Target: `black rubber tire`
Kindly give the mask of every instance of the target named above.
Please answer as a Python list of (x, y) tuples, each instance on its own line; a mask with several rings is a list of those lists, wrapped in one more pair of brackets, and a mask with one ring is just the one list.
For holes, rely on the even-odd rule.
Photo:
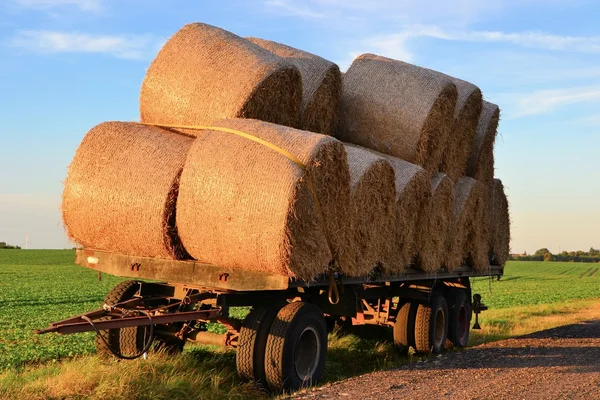
[(393, 334), (394, 344), (402, 350), (406, 350), (410, 347), (415, 348), (415, 321), (418, 304), (411, 302), (407, 302), (399, 309), (393, 328)]
[[(319, 308), (311, 303), (295, 302), (287, 305), (279, 311), (271, 327), (267, 340), (265, 356), (265, 370), (267, 383), (272, 392), (294, 391), (302, 387), (307, 387), (313, 385), (321, 378), (324, 371), (327, 351), (327, 328), (323, 314)], [(297, 356), (308, 354), (308, 358), (303, 360)], [(295, 363), (305, 364), (297, 367)], [(298, 372), (298, 368), (307, 372)], [(298, 349), (299, 343), (302, 349)]]
[(459, 348), (467, 346), (470, 332), (470, 324), (472, 316), (472, 310), (469, 293), (465, 290), (460, 290), (454, 295), (449, 312), (449, 319), (448, 338), (454, 346)]
[(266, 386), (264, 360), (267, 337), (273, 321), (279, 310), (278, 308), (264, 307), (251, 310), (244, 320), (238, 338), (238, 344), (236, 352), (236, 365), (237, 371), (240, 377), (247, 380), (253, 380), (261, 386)]
[(441, 293), (433, 293), (429, 306), (421, 304), (418, 305), (415, 321), (415, 348), (417, 352), (439, 354), (445, 349), (448, 329), (449, 316), (447, 303), (444, 297)]
[[(130, 327), (118, 329), (101, 330), (100, 335), (105, 339), (106, 343), (97, 335), (95, 339), (96, 350), (99, 355), (105, 357), (117, 355), (131, 356), (137, 354), (143, 349), (146, 337), (145, 336), (147, 331), (146, 327)], [(140, 281), (124, 281), (115, 286), (104, 299), (104, 304), (113, 305), (133, 298), (140, 287)]]

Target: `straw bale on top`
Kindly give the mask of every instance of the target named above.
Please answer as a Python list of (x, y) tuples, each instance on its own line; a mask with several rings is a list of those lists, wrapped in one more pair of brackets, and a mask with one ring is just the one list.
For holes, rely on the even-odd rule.
[(247, 40), (222, 29), (207, 24), (193, 23), (185, 26), (166, 42), (149, 68), (143, 82), (140, 97), (141, 122), (160, 124), (183, 125), (207, 125), (216, 120), (235, 117), (259, 119), (289, 126), (298, 126), (302, 96), (302, 83), (300, 73), (294, 65)]
[(442, 161), (442, 155), (452, 124), (457, 96), (457, 88), (451, 80), (439, 73), (403, 62), (370, 54), (364, 54), (355, 59), (348, 71), (344, 74), (342, 96), (338, 126), (336, 136), (343, 141), (358, 144), (421, 166), (430, 171), (437, 171)]
[(454, 115), (454, 119), (444, 154), (441, 168), (454, 182), (464, 175), (468, 160), (471, 153), (477, 129), (478, 122), (482, 107), (482, 95), (480, 89), (476, 86), (468, 82), (455, 78), (449, 77), (456, 86), (458, 91), (458, 96)]
[(494, 174), (494, 155), (493, 151), (500, 115), (500, 111), (497, 105), (484, 101), (482, 110), (477, 127), (477, 131), (470, 156), (467, 164), (466, 175), (487, 184), (491, 184)]
[(337, 113), (342, 86), (340, 69), (336, 64), (318, 56), (280, 43), (257, 38), (247, 38), (252, 42), (288, 61), (297, 67), (302, 76), (303, 93), (302, 100), (300, 129), (324, 134), (333, 135), (337, 118)]

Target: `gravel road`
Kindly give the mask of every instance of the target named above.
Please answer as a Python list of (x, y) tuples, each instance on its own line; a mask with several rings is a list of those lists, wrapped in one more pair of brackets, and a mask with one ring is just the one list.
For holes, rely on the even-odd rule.
[(432, 356), (427, 360), (407, 365), (397, 369), (372, 373), (296, 394), (293, 398), (310, 399), (468, 399), (528, 399), (600, 399), (600, 319), (538, 332), (525, 336), (489, 343), (439, 356)]

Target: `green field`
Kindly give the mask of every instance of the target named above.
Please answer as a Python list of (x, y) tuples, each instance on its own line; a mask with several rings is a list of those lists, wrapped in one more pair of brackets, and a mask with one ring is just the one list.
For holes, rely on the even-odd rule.
[[(32, 331), (46, 326), (51, 322), (100, 307), (104, 295), (121, 279), (104, 275), (99, 283), (96, 272), (73, 265), (74, 250), (0, 250), (0, 396), (32, 396), (39, 391), (43, 396), (70, 397), (68, 390), (75, 390), (72, 397), (87, 396), (98, 398), (123, 398), (139, 384), (142, 388), (146, 382), (160, 383), (163, 392), (145, 393), (149, 397), (168, 398), (175, 392), (183, 394), (209, 390), (212, 397), (264, 397), (253, 386), (240, 382), (235, 373), (235, 354), (231, 351), (217, 350), (200, 346), (189, 346), (183, 356), (167, 358), (161, 355), (151, 356), (149, 360), (107, 364), (94, 356), (78, 356), (95, 353), (92, 333), (62, 336), (54, 334), (35, 336)], [(594, 302), (580, 302), (586, 299), (600, 299), (600, 264), (541, 262), (509, 262), (502, 280), (478, 279), (474, 282), (474, 291), (481, 293), (491, 311), (482, 314), (482, 325), (491, 338), (505, 337), (516, 331), (521, 320), (554, 314), (571, 313)], [(384, 335), (369, 339), (355, 334), (335, 333), (330, 336), (330, 348), (325, 379), (331, 381), (374, 370), (391, 367), (409, 361), (406, 356), (398, 355), (390, 341), (389, 330)], [(60, 386), (61, 379), (80, 379), (89, 386), (78, 389)], [(97, 380), (84, 375), (77, 378), (84, 371), (100, 371)], [(121, 391), (110, 396), (104, 389), (118, 385)], [(161, 375), (163, 370), (170, 374), (177, 369), (179, 379)], [(73, 357), (74, 361), (59, 363), (54, 361)], [(49, 382), (53, 382), (54, 391), (49, 392)], [(131, 381), (123, 381), (128, 374), (132, 376)], [(473, 335), (480, 341), (487, 336)], [(40, 362), (46, 366), (42, 368), (35, 368)], [(119, 372), (115, 377), (110, 370)]]

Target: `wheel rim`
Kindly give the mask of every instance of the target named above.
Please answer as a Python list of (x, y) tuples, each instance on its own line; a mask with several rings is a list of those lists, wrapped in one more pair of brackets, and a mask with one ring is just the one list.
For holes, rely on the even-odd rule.
[(435, 318), (434, 342), (436, 347), (438, 347), (442, 345), (444, 341), (445, 327), (445, 319), (446, 317), (442, 309), (438, 309), (436, 313)]
[(316, 329), (310, 325), (303, 330), (297, 342), (294, 354), (294, 365), (297, 376), (303, 381), (311, 380), (317, 367), (321, 344)]
[(459, 332), (458, 332), (461, 343), (464, 343), (468, 330), (468, 326), (469, 322), (467, 319), (467, 312), (466, 307), (462, 306), (459, 311), (458, 318), (458, 324), (457, 324)]

